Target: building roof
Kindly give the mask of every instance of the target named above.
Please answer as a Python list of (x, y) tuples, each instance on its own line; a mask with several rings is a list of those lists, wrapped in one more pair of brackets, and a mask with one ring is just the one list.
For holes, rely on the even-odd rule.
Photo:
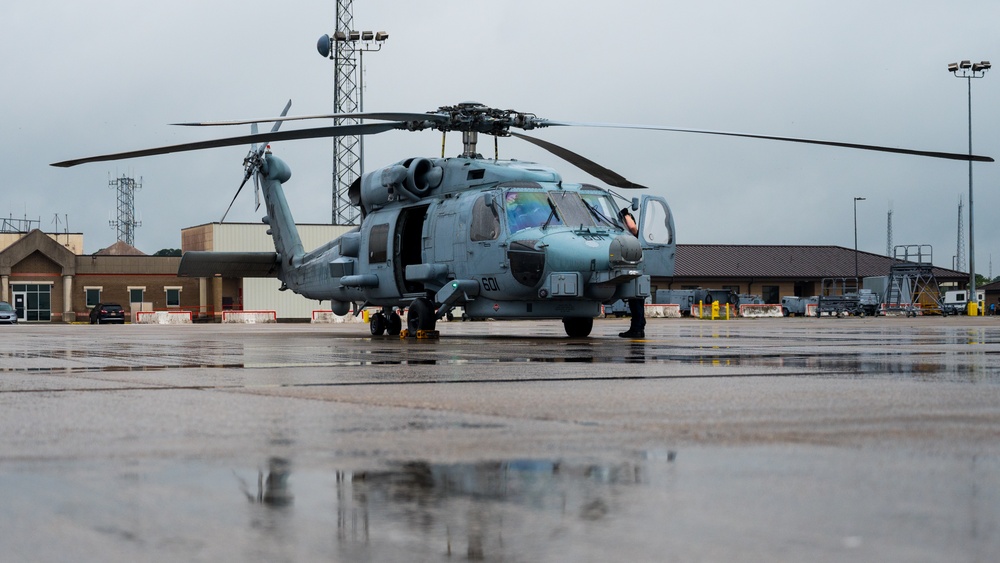
[[(853, 277), (855, 270), (855, 250), (838, 246), (756, 245), (722, 245), (678, 244), (675, 266), (675, 277), (698, 278), (804, 278)], [(889, 275), (891, 266), (898, 261), (883, 255), (857, 251), (858, 276), (864, 277)], [(968, 279), (968, 274), (934, 266), (933, 271), (935, 277), (942, 281)]]
[(146, 256), (146, 254), (137, 249), (133, 246), (128, 244), (123, 241), (118, 241), (110, 246), (96, 252), (95, 255), (106, 256)]

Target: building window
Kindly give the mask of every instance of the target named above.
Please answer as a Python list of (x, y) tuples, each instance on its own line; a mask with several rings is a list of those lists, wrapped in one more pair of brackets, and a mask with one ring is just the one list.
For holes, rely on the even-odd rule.
[(763, 285), (762, 288), (762, 292), (761, 296), (765, 304), (776, 304), (780, 303), (779, 286), (775, 286)]
[(180, 296), (181, 288), (177, 287), (165, 287), (166, 297), (166, 307), (180, 307)]
[(129, 303), (142, 303), (144, 300), (144, 287), (128, 287), (129, 295)]
[(101, 299), (101, 295), (102, 289), (101, 287), (84, 287), (86, 299), (86, 305), (87, 309), (96, 307), (100, 303)]

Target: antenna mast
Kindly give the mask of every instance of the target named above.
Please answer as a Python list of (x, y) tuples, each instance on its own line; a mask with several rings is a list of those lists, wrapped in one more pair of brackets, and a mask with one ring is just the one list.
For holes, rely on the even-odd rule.
[(893, 240), (892, 221), (893, 211), (891, 201), (890, 206), (888, 210), (887, 217), (887, 237), (886, 256), (891, 257), (893, 256)]
[(135, 220), (134, 201), (134, 192), (141, 188), (141, 177), (138, 183), (132, 178), (124, 176), (109, 181), (109, 186), (117, 189), (117, 219), (109, 221), (110, 226), (117, 231), (117, 240), (121, 241), (134, 246), (134, 228), (141, 226), (141, 222)]

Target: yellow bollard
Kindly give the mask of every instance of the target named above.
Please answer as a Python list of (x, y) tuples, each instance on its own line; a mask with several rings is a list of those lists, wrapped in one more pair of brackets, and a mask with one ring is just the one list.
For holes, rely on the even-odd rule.
[(978, 316), (978, 309), (979, 309), (977, 301), (969, 301), (968, 306), (968, 316)]
[(716, 320), (719, 316), (720, 306), (718, 301), (713, 301), (711, 304), (711, 319)]

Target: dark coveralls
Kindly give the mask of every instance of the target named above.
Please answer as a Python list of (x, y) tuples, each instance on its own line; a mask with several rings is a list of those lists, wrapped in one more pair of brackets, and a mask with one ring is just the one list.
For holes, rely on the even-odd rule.
[[(646, 323), (644, 316), (645, 310), (645, 303), (643, 297), (635, 297), (627, 300), (629, 306), (631, 318), (629, 330), (619, 333), (619, 336), (625, 338), (645, 338), (644, 330)], [(621, 210), (620, 215), (626, 227), (633, 236), (638, 236), (638, 229), (635, 221), (630, 212), (626, 208)]]

